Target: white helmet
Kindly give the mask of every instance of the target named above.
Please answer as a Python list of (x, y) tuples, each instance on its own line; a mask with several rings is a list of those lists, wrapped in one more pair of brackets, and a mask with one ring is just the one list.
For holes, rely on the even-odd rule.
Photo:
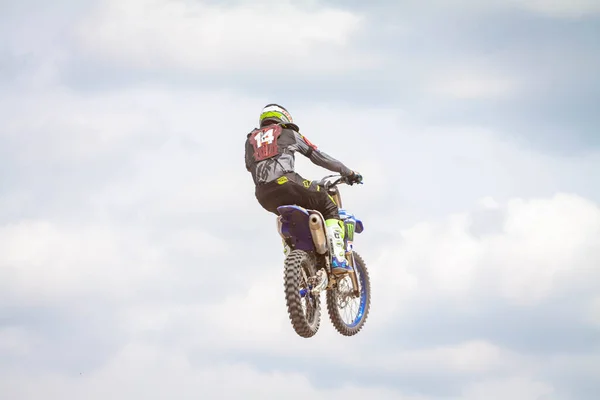
[(287, 127), (294, 129), (294, 130), (299, 131), (299, 129), (297, 125), (293, 123), (293, 119), (290, 113), (283, 107), (277, 104), (267, 104), (263, 109), (259, 118), (259, 125), (262, 127), (271, 124), (276, 123), (280, 123)]

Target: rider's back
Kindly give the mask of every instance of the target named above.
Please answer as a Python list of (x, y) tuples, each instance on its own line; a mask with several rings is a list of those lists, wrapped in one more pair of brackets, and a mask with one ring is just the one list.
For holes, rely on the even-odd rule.
[(246, 147), (245, 156), (246, 167), (251, 173), (255, 184), (262, 184), (273, 181), (286, 174), (295, 172), (295, 152), (299, 151), (303, 154), (309, 156), (310, 151), (312, 150), (299, 133), (283, 125), (279, 125), (281, 128), (281, 134), (276, 139), (277, 154), (272, 157), (257, 161), (253, 156), (254, 152), (254, 148), (251, 142), (253, 135), (260, 131), (257, 128), (248, 134), (245, 146)]
[[(247, 135), (245, 151), (245, 161), (247, 170), (251, 172), (255, 185), (271, 182), (286, 174), (300, 183), (303, 179), (295, 171), (295, 153), (298, 152), (307, 157), (314, 164), (343, 175), (351, 175), (353, 172), (338, 160), (321, 151), (303, 135), (299, 133), (295, 124), (274, 124), (255, 129)], [(281, 128), (281, 135), (272, 137), (273, 143), (264, 142), (264, 146), (271, 146), (272, 153), (262, 159), (256, 158), (254, 145), (264, 139), (263, 132), (270, 132), (272, 126), (276, 133)]]

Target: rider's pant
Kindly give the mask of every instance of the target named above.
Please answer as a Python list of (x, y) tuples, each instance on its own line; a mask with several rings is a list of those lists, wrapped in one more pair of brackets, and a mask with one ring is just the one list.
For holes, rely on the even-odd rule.
[(255, 194), (258, 201), (264, 209), (278, 215), (277, 207), (284, 205), (297, 205), (305, 208), (319, 210), (325, 219), (339, 219), (338, 207), (332, 198), (327, 193), (324, 188), (308, 180), (305, 180), (296, 173), (292, 173), (281, 177), (274, 181), (256, 186)]

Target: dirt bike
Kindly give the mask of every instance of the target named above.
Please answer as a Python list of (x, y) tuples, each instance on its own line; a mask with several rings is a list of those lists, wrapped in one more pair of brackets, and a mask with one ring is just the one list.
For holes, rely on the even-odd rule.
[[(354, 235), (364, 231), (363, 222), (342, 208), (341, 196), (337, 185), (341, 183), (352, 184), (347, 178), (335, 174), (323, 178), (319, 183), (334, 200), (339, 210), (339, 214), (344, 226), (344, 246), (351, 271), (339, 275), (332, 272), (331, 268), (333, 243), (325, 226), (324, 217), (319, 211), (308, 209), (295, 205), (285, 205), (278, 207), (277, 227), (284, 244), (286, 256), (284, 262), (284, 285), (287, 308), (292, 327), (299, 336), (309, 338), (315, 335), (320, 327), (321, 317), (321, 292), (326, 291), (326, 303), (330, 320), (337, 331), (344, 336), (353, 336), (361, 330), (367, 319), (370, 307), (370, 280), (367, 268), (363, 260), (353, 247)], [(342, 312), (350, 309), (352, 315), (347, 322), (343, 319)], [(353, 300), (359, 301), (357, 307), (349, 307)], [(327, 179), (335, 177), (340, 177), (332, 183)]]

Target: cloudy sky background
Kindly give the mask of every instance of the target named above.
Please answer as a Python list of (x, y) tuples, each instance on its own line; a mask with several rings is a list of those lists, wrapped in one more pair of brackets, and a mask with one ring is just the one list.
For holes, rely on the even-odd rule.
[[(4, 399), (129, 399), (268, 398), (458, 400), (592, 400), (600, 393), (600, 122), (600, 2), (593, 0), (307, 1), (60, 0), (0, 1), (0, 396)], [(288, 107), (306, 136), (326, 151), (364, 174), (366, 185), (342, 189), (346, 206), (364, 220), (366, 229), (356, 244), (371, 270), (373, 295), (371, 315), (362, 333), (350, 339), (337, 335), (325, 316), (319, 335), (309, 341), (296, 336), (288, 322), (282, 288), (282, 250), (273, 217), (258, 207), (243, 161), (244, 135), (254, 127), (262, 105), (276, 101)], [(299, 171), (314, 180), (328, 173), (299, 158)]]

